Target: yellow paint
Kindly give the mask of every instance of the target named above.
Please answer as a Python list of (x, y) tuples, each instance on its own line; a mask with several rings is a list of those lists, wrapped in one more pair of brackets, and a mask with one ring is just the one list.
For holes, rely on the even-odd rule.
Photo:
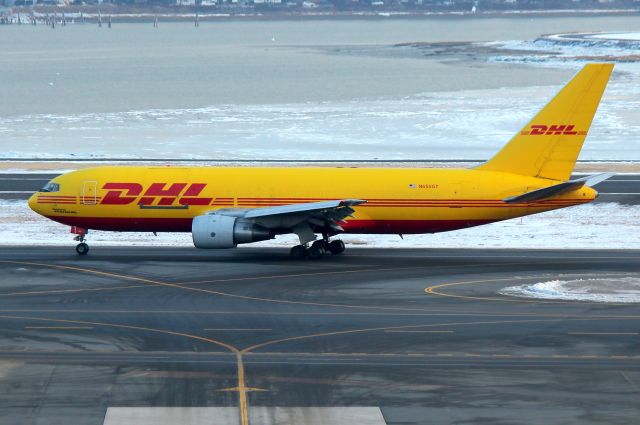
[[(529, 132), (534, 125), (573, 125), (571, 132), (586, 134), (563, 134), (559, 131), (554, 135), (536, 136), (517, 134), (494, 158), (477, 168), (489, 171), (502, 171), (529, 176), (535, 176), (555, 180), (567, 180), (570, 176), (600, 100), (613, 68), (613, 64), (591, 64), (585, 66), (554, 98), (546, 107), (542, 110), (523, 128), (523, 132)], [(531, 137), (536, 137), (538, 143), (531, 145)]]
[(239, 404), (241, 424), (244, 425), (249, 425), (248, 412), (248, 406), (246, 393), (247, 389), (245, 385), (245, 376), (244, 365), (242, 356), (242, 352), (236, 352), (237, 364), (237, 383), (238, 381), (237, 389), (239, 397)]
[[(356, 207), (355, 218), (348, 219), (347, 232), (362, 233), (420, 233), (452, 230), (546, 211), (592, 201), (597, 195), (596, 190), (586, 187), (532, 203), (509, 204), (502, 201), (506, 198), (553, 185), (567, 179), (572, 171), (612, 69), (612, 64), (590, 64), (585, 67), (541, 112), (490, 161), (474, 169), (409, 169), (333, 168), (188, 167), (99, 167), (70, 172), (52, 180), (60, 186), (57, 192), (38, 192), (28, 202), (34, 211), (62, 223), (95, 229), (130, 230), (147, 222), (145, 230), (164, 231), (189, 231), (192, 218), (218, 209), (236, 207), (251, 208), (326, 200), (362, 199), (368, 202)], [(140, 193), (131, 196), (131, 202), (121, 205), (105, 204), (105, 198), (111, 189), (104, 187), (109, 183), (140, 184)], [(141, 200), (154, 182), (166, 190), (173, 184), (185, 183), (185, 188), (176, 196), (169, 196), (162, 202), (162, 196), (148, 196), (146, 202)], [(191, 198), (212, 199), (205, 206), (186, 202), (188, 188), (198, 183), (207, 185)], [(537, 126), (563, 128), (558, 134), (532, 135), (531, 128)], [(120, 197), (127, 197), (127, 190), (120, 190)], [(180, 222), (180, 229), (176, 230), (176, 222)]]

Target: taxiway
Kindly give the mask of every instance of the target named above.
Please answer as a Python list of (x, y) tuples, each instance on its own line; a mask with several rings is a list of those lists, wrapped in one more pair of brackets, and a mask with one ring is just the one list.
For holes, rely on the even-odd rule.
[[(276, 424), (274, 409), (356, 407), (378, 407), (387, 424), (515, 423), (532, 424), (590, 423), (631, 424), (640, 416), (640, 329), (640, 305), (518, 299), (496, 294), (504, 286), (566, 278), (637, 276), (640, 272), (639, 251), (558, 251), (349, 249), (346, 255), (315, 262), (289, 261), (287, 249), (243, 249), (211, 252), (185, 248), (122, 248), (96, 247), (84, 259), (61, 247), (9, 247), (0, 249), (0, 423), (9, 425), (29, 423), (103, 425), (107, 410), (128, 407), (155, 409), (166, 407), (223, 408), (233, 424)], [(321, 412), (311, 424), (323, 423)]]

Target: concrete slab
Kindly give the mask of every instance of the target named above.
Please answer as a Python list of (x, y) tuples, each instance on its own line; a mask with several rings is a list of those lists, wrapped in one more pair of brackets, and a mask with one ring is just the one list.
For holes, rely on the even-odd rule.
[[(108, 407), (103, 425), (237, 425), (239, 421), (238, 407)], [(250, 407), (249, 414), (250, 423), (265, 425), (387, 425), (378, 407), (275, 407), (257, 406)]]
[(379, 407), (264, 407), (256, 406), (249, 409), (249, 422), (254, 424), (267, 425), (387, 425)]
[(108, 407), (105, 417), (104, 425), (231, 425), (235, 425), (239, 423), (239, 409), (236, 407)]

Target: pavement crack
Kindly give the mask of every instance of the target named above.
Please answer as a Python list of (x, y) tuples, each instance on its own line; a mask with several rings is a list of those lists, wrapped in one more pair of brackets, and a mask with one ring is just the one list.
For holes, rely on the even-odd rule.
[(640, 388), (631, 378), (625, 371), (620, 371), (620, 373), (624, 379), (634, 390), (636, 392), (640, 393)]

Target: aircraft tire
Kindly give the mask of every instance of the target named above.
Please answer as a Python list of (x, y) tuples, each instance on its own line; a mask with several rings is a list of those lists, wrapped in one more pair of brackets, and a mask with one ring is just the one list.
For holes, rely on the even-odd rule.
[(328, 245), (326, 241), (324, 240), (317, 240), (313, 242), (311, 246), (313, 247), (315, 246), (325, 251), (328, 250)]
[(318, 260), (322, 258), (325, 252), (322, 246), (320, 245), (312, 245), (307, 251), (309, 258), (313, 260)]
[(304, 246), (300, 245), (298, 245), (291, 248), (290, 253), (291, 258), (295, 260), (299, 260), (304, 259), (307, 255), (307, 250)]
[(88, 244), (87, 244), (83, 242), (83, 243), (78, 244), (76, 247), (76, 252), (80, 255), (82, 256), (87, 254), (89, 252), (89, 248)]
[(345, 250), (345, 245), (343, 241), (338, 239), (331, 241), (328, 245), (328, 249), (332, 254), (337, 255), (342, 254)]

